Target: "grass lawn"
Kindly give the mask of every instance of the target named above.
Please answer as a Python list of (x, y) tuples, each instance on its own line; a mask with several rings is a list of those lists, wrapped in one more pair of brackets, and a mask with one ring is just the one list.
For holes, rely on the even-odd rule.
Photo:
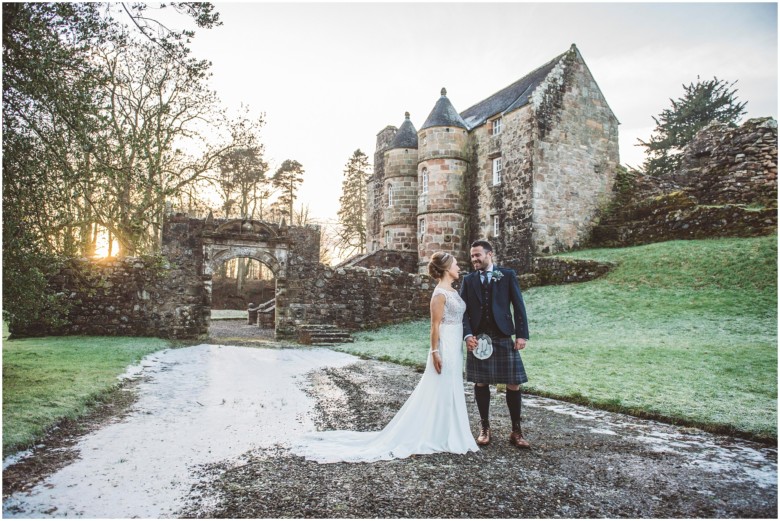
[(92, 403), (118, 384), (117, 376), (125, 371), (126, 367), (140, 360), (144, 355), (171, 346), (167, 340), (152, 338), (107, 337), (51, 337), (8, 340), (4, 326), (3, 345), (3, 456), (30, 445), (48, 429), (63, 418), (74, 418), (84, 414)]
[[(599, 407), (705, 427), (717, 431), (777, 439), (777, 237), (676, 241), (629, 248), (576, 251), (563, 256), (618, 262), (618, 267), (605, 277), (588, 283), (532, 288), (524, 293), (530, 323), (531, 341), (523, 356), (530, 381), (525, 387), (529, 392), (562, 398)], [(338, 349), (360, 355), (414, 365), (425, 364), (428, 346), (429, 321), (417, 321), (356, 334), (356, 343), (341, 345)]]

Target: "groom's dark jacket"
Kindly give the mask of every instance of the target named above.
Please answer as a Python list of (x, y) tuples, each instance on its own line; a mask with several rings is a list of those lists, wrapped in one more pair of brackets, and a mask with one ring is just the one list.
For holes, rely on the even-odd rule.
[[(518, 338), (529, 339), (529, 332), (526, 311), (515, 271), (510, 269), (501, 268), (493, 265), (493, 277), (497, 271), (502, 273), (500, 280), (491, 279), (492, 291), (492, 312), (496, 325), (501, 332), (508, 336), (514, 335)], [(463, 316), (463, 336), (476, 335), (482, 316), (482, 284), (479, 271), (474, 271), (464, 277), (459, 296), (467, 303), (467, 309)], [(510, 309), (510, 301), (514, 314), (514, 322)]]

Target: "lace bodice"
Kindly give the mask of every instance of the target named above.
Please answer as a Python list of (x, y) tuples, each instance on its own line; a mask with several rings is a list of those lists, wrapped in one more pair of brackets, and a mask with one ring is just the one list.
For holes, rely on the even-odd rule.
[(466, 303), (461, 298), (457, 291), (450, 291), (437, 287), (435, 287), (432, 297), (438, 294), (444, 294), (446, 299), (443, 319), (441, 324), (461, 324), (463, 315), (466, 309)]

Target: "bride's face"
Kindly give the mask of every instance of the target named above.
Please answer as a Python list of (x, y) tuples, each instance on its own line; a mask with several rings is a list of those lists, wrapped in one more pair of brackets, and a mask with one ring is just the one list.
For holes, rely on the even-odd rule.
[(458, 280), (459, 276), (460, 269), (457, 262), (453, 259), (449, 266), (447, 270), (447, 274), (448, 272), (452, 278)]

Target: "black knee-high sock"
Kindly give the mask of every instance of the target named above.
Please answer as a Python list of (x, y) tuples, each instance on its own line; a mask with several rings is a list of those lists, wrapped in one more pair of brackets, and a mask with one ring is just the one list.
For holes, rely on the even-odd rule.
[(475, 384), (474, 391), (475, 400), (478, 408), (481, 419), (483, 423), (489, 421), (490, 393), (490, 386), (479, 386)]
[(506, 389), (506, 400), (510, 415), (513, 427), (520, 424), (521, 419), (521, 391), (519, 390), (514, 391), (510, 389)]

